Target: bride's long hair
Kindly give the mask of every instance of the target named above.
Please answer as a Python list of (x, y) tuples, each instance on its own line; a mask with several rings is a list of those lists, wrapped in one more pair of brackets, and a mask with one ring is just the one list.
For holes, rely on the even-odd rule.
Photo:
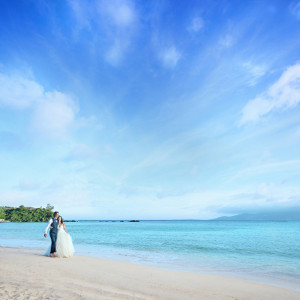
[(64, 220), (62, 216), (59, 216), (60, 222), (62, 225), (64, 222)]

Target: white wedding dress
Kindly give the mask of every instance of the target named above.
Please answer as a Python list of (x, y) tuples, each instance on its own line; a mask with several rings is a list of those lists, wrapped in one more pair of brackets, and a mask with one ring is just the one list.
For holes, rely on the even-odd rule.
[[(56, 243), (56, 255), (61, 258), (65, 258), (72, 257), (74, 253), (74, 248), (72, 240), (72, 238), (64, 229), (62, 225), (58, 230), (58, 231)], [(49, 256), (50, 254), (51, 245), (50, 245), (45, 254), (45, 255)]]

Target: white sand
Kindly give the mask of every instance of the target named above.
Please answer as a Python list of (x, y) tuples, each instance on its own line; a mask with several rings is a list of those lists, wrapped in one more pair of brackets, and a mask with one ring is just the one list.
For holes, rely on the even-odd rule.
[(275, 299), (286, 300), (300, 299), (300, 292), (241, 280), (211, 275), (206, 275), (183, 272), (168, 271), (129, 263), (81, 256), (76, 256), (68, 259), (50, 258), (42, 256), (40, 252), (17, 249), (0, 248), (0, 299), (120, 299), (198, 299), (218, 299), (222, 300), (253, 299), (273, 300)]

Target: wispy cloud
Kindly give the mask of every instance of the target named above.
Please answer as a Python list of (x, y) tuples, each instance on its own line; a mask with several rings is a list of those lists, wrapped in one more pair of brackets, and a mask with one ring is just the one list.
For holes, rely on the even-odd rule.
[[(189, 5), (174, 6), (168, 1), (104, 0), (67, 0), (67, 4), (59, 7), (52, 2), (42, 6), (32, 1), (28, 5), (19, 0), (18, 10), (10, 0), (0, 12), (3, 16), (0, 74), (0, 166), (4, 170), (0, 175), (0, 200), (9, 205), (38, 206), (53, 203), (58, 210), (67, 211), (72, 219), (83, 214), (85, 218), (185, 218), (210, 218), (218, 215), (227, 208), (227, 214), (256, 207), (293, 204), (300, 199), (299, 177), (299, 65), (294, 65), (297, 60), (297, 25), (299, 21), (299, 0), (292, 0), (279, 6), (287, 14), (279, 16), (278, 5), (265, 9), (259, 4), (245, 4), (242, 9), (227, 0), (226, 5), (200, 1), (190, 1)], [(19, 14), (14, 23), (5, 21), (7, 8)], [(273, 122), (264, 122), (263, 126), (237, 126), (269, 118)], [(276, 15), (280, 17), (281, 29), (273, 33), (278, 23)]]
[(229, 48), (235, 43), (235, 39), (233, 35), (231, 34), (227, 34), (223, 36), (222, 36), (219, 41), (220, 46), (224, 47), (225, 48)]
[(137, 26), (138, 15), (133, 2), (129, 0), (114, 0), (110, 1), (103, 1), (99, 2), (98, 6), (98, 10), (99, 14), (104, 20), (104, 21), (109, 27), (106, 32), (107, 36), (110, 40), (110, 45), (105, 55), (105, 59), (112, 65), (118, 65), (127, 51), (131, 43), (132, 38)]
[(92, 13), (91, 6), (86, 3), (83, 5), (82, 1), (76, 0), (68, 0), (68, 3), (71, 8), (74, 15), (77, 21), (77, 25), (79, 29), (86, 28), (90, 29), (91, 27), (91, 23)]
[(232, 21), (233, 20), (228, 21), (224, 28), (220, 30), (220, 34), (218, 40), (218, 44), (221, 49), (229, 49), (235, 45), (239, 46), (238, 45), (238, 44), (244, 37), (246, 33), (249, 28), (253, 23), (253, 19), (249, 18), (245, 18), (243, 19)]
[[(110, 64), (116, 66), (122, 61), (130, 46), (133, 36), (137, 29), (138, 21), (138, 14), (134, 2), (130, 0), (92, 1), (87, 5), (81, 1), (73, 0), (68, 2), (77, 21), (79, 29), (87, 28), (94, 38), (96, 45), (93, 45), (98, 49), (98, 53), (102, 53), (104, 59)], [(100, 49), (104, 47), (105, 51)]]
[(12, 75), (0, 74), (0, 102), (3, 106), (15, 109), (21, 109), (30, 108), (30, 113), (32, 110), (31, 123), (31, 129), (35, 132), (45, 135), (48, 137), (57, 137), (64, 136), (74, 121), (78, 108), (74, 101), (68, 95), (58, 91), (45, 91), (44, 87), (34, 80), (18, 75)]
[(129, 0), (112, 0), (108, 1), (102, 1), (98, 2), (98, 6), (99, 14), (104, 16), (114, 25), (121, 28), (126, 27), (128, 27), (135, 23), (136, 19), (137, 21), (137, 16), (134, 5), (134, 2), (133, 2)]
[(292, 14), (293, 15), (299, 20), (300, 20), (300, 1), (293, 1), (290, 5), (289, 7), (290, 11)]
[(203, 28), (204, 24), (203, 19), (199, 17), (194, 17), (191, 22), (191, 24), (187, 27), (188, 31), (193, 32), (197, 32), (201, 30)]
[(177, 64), (181, 57), (181, 53), (177, 50), (175, 46), (172, 46), (168, 48), (161, 51), (160, 57), (165, 67), (174, 68)]
[(107, 62), (114, 66), (116, 66), (119, 64), (123, 57), (125, 51), (129, 44), (127, 40), (123, 40), (122, 38), (118, 37), (116, 37), (109, 48), (106, 52), (105, 54), (105, 58)]
[(0, 73), (0, 104), (8, 107), (21, 109), (29, 107), (38, 102), (43, 98), (44, 94), (44, 90), (42, 86), (33, 80), (23, 77), (19, 75), (13, 75)]
[(251, 86), (254, 86), (259, 80), (259, 79), (265, 75), (268, 69), (269, 68), (265, 65), (267, 64), (256, 64), (250, 61), (246, 61), (248, 62), (243, 63), (243, 66), (249, 74), (250, 76), (248, 84)]
[(274, 84), (266, 91), (254, 99), (249, 101), (245, 106), (242, 111), (242, 116), (240, 122), (241, 125), (250, 122), (254, 122), (259, 120), (260, 118), (274, 110), (287, 109), (296, 106), (300, 101), (300, 64), (298, 63), (288, 68)]
[(62, 137), (66, 135), (68, 130), (74, 122), (77, 111), (77, 107), (71, 98), (67, 95), (60, 92), (55, 91), (46, 93), (44, 99), (38, 103), (34, 110), (32, 122), (31, 126), (34, 131), (52, 137)]

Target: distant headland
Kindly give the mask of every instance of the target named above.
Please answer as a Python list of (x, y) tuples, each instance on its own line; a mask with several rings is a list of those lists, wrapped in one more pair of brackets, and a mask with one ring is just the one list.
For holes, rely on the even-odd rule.
[(278, 211), (267, 211), (255, 213), (245, 213), (239, 214), (232, 216), (223, 216), (212, 220), (217, 221), (300, 221), (300, 208), (295, 208), (291, 209)]

